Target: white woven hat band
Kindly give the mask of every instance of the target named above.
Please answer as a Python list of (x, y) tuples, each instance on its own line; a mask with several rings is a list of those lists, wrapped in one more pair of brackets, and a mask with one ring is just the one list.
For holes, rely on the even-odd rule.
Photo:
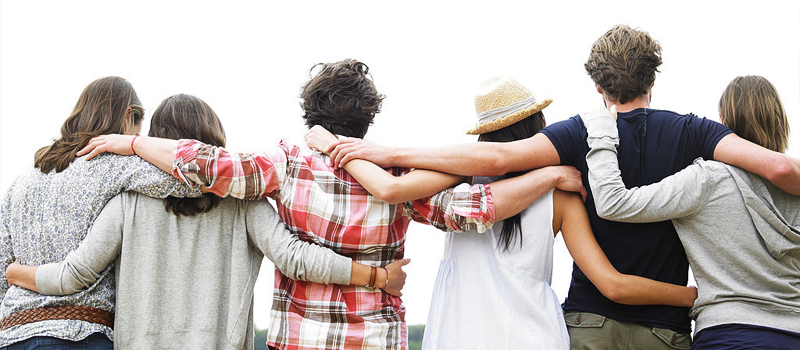
[(495, 120), (504, 116), (521, 111), (535, 104), (536, 102), (535, 97), (531, 97), (524, 100), (514, 103), (510, 105), (489, 110), (482, 113), (478, 114), (478, 123), (480, 124)]

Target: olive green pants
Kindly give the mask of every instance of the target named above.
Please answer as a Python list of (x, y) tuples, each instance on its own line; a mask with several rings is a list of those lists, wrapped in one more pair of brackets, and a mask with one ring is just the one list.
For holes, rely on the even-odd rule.
[(668, 329), (647, 327), (635, 323), (618, 321), (599, 315), (590, 313), (570, 312), (565, 314), (565, 320), (569, 332), (571, 348), (573, 350), (589, 350), (612, 349), (616, 350), (651, 349), (691, 349), (691, 338), (689, 334), (678, 333)]

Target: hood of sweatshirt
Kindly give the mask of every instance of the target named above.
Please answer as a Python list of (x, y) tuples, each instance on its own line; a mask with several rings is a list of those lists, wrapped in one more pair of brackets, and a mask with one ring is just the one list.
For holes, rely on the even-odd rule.
[(777, 259), (781, 258), (787, 254), (800, 256), (800, 196), (794, 196), (783, 191), (771, 183), (758, 176), (734, 167), (725, 165), (736, 181), (751, 218), (770, 254)]

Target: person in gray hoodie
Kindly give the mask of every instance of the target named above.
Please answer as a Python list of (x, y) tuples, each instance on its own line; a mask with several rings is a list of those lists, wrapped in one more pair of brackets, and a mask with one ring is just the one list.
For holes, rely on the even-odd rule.
[[(601, 110), (584, 115), (591, 150), (587, 156), (590, 184), (599, 216), (609, 220), (628, 222), (651, 222), (671, 219), (684, 246), (698, 285), (698, 297), (689, 315), (696, 321), (693, 349), (800, 349), (800, 220), (800, 196), (790, 195), (759, 176), (720, 162), (697, 159), (691, 166), (657, 183), (637, 188), (625, 189), (618, 166), (616, 152), (619, 141), (616, 124), (616, 109), (613, 105), (610, 111)], [(769, 81), (759, 76), (736, 77), (724, 91), (719, 106), (722, 122), (741, 137), (777, 152), (784, 152), (788, 145), (788, 121), (777, 91)]]

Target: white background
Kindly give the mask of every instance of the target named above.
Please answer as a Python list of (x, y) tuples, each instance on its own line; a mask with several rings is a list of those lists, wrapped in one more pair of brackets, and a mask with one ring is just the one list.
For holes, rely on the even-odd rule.
[[(232, 151), (251, 151), (270, 148), (279, 137), (300, 138), (304, 132), (298, 95), (301, 84), (308, 79), (308, 70), (313, 64), (355, 57), (369, 65), (378, 89), (387, 96), (383, 109), (366, 138), (388, 145), (434, 146), (475, 141), (463, 134), (475, 121), (473, 94), (479, 84), (492, 76), (511, 75), (530, 88), (537, 98), (553, 97), (554, 103), (543, 112), (551, 123), (601, 105), (601, 99), (582, 67), (592, 43), (611, 26), (622, 23), (648, 31), (663, 45), (663, 62), (653, 90), (652, 106), (717, 119), (717, 103), (723, 88), (737, 75), (760, 74), (771, 81), (781, 94), (793, 128), (800, 128), (800, 3), (796, 1), (666, 1), (662, 2), (486, 1), (322, 2), (310, 1), (276, 4), (268, 2), (152, 1), (1, 1), (0, 6), (0, 188), (4, 192), (24, 169), (32, 166), (34, 152), (55, 138), (83, 88), (94, 79), (114, 74), (132, 81), (147, 111), (143, 133), (147, 132), (149, 116), (162, 99), (177, 93), (193, 94), (207, 101), (222, 119)], [(412, 260), (404, 295), (408, 324), (424, 324), (442, 247), (443, 234), (419, 224), (410, 225), (406, 253)], [(271, 300), (272, 264), (266, 261), (256, 291), (256, 327), (265, 329)], [(570, 259), (559, 240), (553, 286), (562, 299), (569, 284)], [(788, 151), (797, 158), (800, 145), (796, 131)]]

